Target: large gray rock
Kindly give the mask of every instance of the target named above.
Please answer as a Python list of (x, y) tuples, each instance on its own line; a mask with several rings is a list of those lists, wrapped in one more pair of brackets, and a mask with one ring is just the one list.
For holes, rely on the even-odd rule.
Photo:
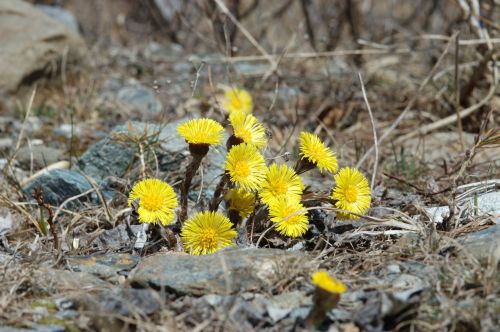
[(467, 253), (472, 255), (480, 261), (487, 262), (491, 258), (498, 263), (500, 262), (500, 225), (497, 224), (481, 231), (470, 233), (457, 239)]
[[(41, 186), (46, 203), (57, 206), (61, 204), (67, 199), (83, 193), (93, 188), (86, 178), (81, 174), (79, 172), (65, 169), (54, 169), (37, 177), (24, 188), (25, 193), (30, 197), (37, 186)], [(96, 195), (93, 193), (81, 197), (67, 203), (66, 208), (72, 208), (80, 206), (82, 202), (90, 202), (94, 203), (98, 200)]]
[(157, 254), (144, 259), (131, 273), (129, 279), (132, 283), (157, 288), (164, 288), (179, 294), (191, 294), (195, 295), (214, 294), (231, 294), (248, 291), (256, 291), (270, 287), (282, 278), (285, 270), (289, 279), (291, 273), (300, 273), (300, 268), (305, 266), (308, 259), (305, 255), (274, 249), (253, 249), (235, 249), (225, 250), (214, 254), (199, 256), (192, 256), (182, 253)]
[(68, 11), (61, 7), (45, 5), (36, 5), (36, 8), (43, 12), (46, 15), (60, 22), (75, 33), (79, 33), (79, 27), (78, 23), (76, 19), (71, 12)]
[(27, 2), (19, 0), (1, 0), (0, 5), (0, 89), (2, 93), (16, 90), (21, 83), (28, 83), (48, 72), (53, 72), (52, 65), (60, 62), (63, 57), (68, 64), (81, 60), (86, 51), (86, 47), (82, 38), (61, 23), (45, 15)]
[(140, 259), (138, 256), (128, 254), (114, 253), (109, 253), (105, 254), (100, 254), (88, 256), (67, 257), (67, 262), (70, 268), (75, 271), (88, 273), (99, 276), (99, 277), (112, 279), (120, 275), (127, 274), (131, 269), (137, 265)]

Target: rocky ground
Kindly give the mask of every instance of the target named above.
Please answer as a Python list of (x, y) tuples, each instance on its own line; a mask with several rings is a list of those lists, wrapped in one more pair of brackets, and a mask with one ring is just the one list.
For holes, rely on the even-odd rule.
[[(497, 331), (499, 326), (500, 190), (498, 65), (491, 61), (498, 56), (500, 10), (493, 0), (481, 2), (484, 23), (480, 28), (460, 4), (391, 5), (389, 0), (370, 5), (365, 1), (342, 1), (332, 8), (323, 1), (312, 1), (303, 9), (298, 1), (278, 1), (267, 4), (241, 0), (238, 15), (244, 30), (233, 25), (215, 1), (183, 7), (182, 1), (150, 1), (140, 5), (133, 2), (65, 1), (63, 9), (48, 1), (0, 1), (0, 142), (0, 331), (186, 331), (300, 331), (312, 305), (311, 273), (322, 267), (349, 287), (320, 328), (329, 331)], [(230, 85), (246, 86), (255, 99), (255, 113), (269, 131), (270, 142), (264, 156), (293, 164), (297, 153), (296, 139), (301, 130), (315, 131), (336, 150), (341, 166), (357, 164), (369, 177), (376, 171), (370, 218), (357, 221), (339, 221), (328, 207), (309, 211), (309, 230), (303, 238), (291, 240), (267, 231), (269, 220), (240, 233), (237, 248), (195, 258), (182, 252), (174, 228), (152, 227), (145, 248), (134, 250), (137, 233), (142, 229), (127, 206), (128, 192), (142, 172), (164, 179), (177, 190), (189, 160), (185, 143), (176, 133), (177, 125), (189, 118), (205, 116), (225, 121), (217, 101), (222, 89)], [(190, 194), (191, 210), (205, 207), (223, 171), (225, 150), (212, 148)], [(44, 200), (52, 206), (60, 247), (56, 248), (53, 234), (40, 229), (41, 212), (32, 195), (36, 187), (42, 187)], [(314, 194), (331, 192), (333, 179), (316, 171), (304, 176), (310, 206), (317, 205)], [(362, 74), (379, 139), (387, 133), (376, 154), (369, 150), (374, 142), (371, 123), (357, 73)], [(458, 130), (455, 109), (469, 112)], [(459, 68), (460, 99), (455, 97), (455, 68)], [(452, 34), (460, 30), (458, 54)], [(329, 21), (336, 22), (337, 33), (327, 29)], [(405, 116), (395, 129), (391, 127), (403, 112)], [(249, 43), (245, 31), (257, 38)]]

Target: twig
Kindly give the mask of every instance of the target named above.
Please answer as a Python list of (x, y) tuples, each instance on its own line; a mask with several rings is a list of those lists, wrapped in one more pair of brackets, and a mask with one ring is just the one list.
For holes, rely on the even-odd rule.
[(53, 211), (50, 205), (44, 202), (44, 199), (42, 190), (40, 186), (38, 186), (34, 188), (33, 196), (37, 202), (40, 208), (44, 208), (47, 211), (48, 215), (47, 222), (49, 225), (50, 231), (53, 237), (54, 243), (54, 249), (59, 252), (59, 242), (56, 228), (54, 222), (54, 216)]
[(375, 156), (375, 160), (373, 168), (373, 172), (370, 187), (372, 191), (374, 187), (378, 164), (379, 157), (378, 144), (376, 128), (374, 119), (372, 111), (367, 97), (364, 85), (361, 74), (359, 71), (358, 74), (361, 86), (363, 96), (369, 115), (372, 126), (374, 142)]
[(459, 31), (456, 36), (455, 43), (455, 75), (454, 79), (455, 95), (455, 110), (457, 118), (457, 126), (459, 134), (461, 147), (463, 153), (465, 150), (465, 143), (463, 133), (462, 123), (459, 112), (460, 112), (460, 95), (459, 72)]
[(403, 119), (408, 111), (412, 108), (417, 99), (424, 88), (429, 82), (436, 72), (439, 66), (443, 60), (449, 49), (454, 40), (456, 32), (446, 45), (445, 49), (439, 58), (436, 63), (427, 76), (422, 82), (419, 87), (412, 99), (409, 102), (403, 111), (393, 123), (382, 135), (376, 144), (369, 149), (358, 162), (356, 166), (358, 169), (372, 152), (377, 144), (380, 146), (381, 144), (392, 132), (400, 123)]

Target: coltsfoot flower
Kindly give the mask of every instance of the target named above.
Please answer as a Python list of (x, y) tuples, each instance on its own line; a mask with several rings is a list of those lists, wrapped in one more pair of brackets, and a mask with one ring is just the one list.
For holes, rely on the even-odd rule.
[(295, 198), (299, 201), (304, 188), (301, 178), (297, 175), (293, 169), (284, 164), (280, 165), (273, 163), (267, 170), (266, 175), (266, 179), (263, 184), (262, 188), (259, 192), (259, 194), (261, 201), (268, 205), (274, 202), (277, 198), (284, 197)]
[[(345, 167), (340, 170), (334, 177), (336, 184), (332, 194), (332, 198), (335, 202), (335, 206), (340, 209), (360, 214), (365, 214), (370, 207), (371, 201), (371, 192), (367, 180), (362, 173), (355, 168)], [(337, 213), (338, 219), (359, 219), (359, 217), (353, 214), (345, 213)]]
[(324, 270), (316, 271), (312, 276), (312, 283), (328, 292), (333, 293), (341, 294), (345, 292), (347, 288), (342, 282), (332, 277)]
[(177, 130), (180, 136), (182, 136), (189, 144), (200, 145), (217, 145), (221, 144), (224, 129), (218, 122), (211, 119), (205, 118), (199, 119), (193, 119), (183, 123), (178, 126)]
[(229, 119), (230, 123), (233, 128), (233, 135), (238, 139), (246, 143), (252, 144), (258, 148), (262, 148), (266, 146), (267, 142), (266, 134), (265, 129), (254, 115), (245, 113), (241, 111), (237, 111), (230, 114)]
[(236, 231), (233, 228), (233, 224), (221, 212), (214, 212), (206, 211), (197, 213), (191, 218), (186, 221), (181, 231), (181, 238), (186, 252), (187, 252), (193, 255), (201, 255), (213, 253), (223, 248), (233, 245), (232, 241), (237, 235)]
[(163, 181), (158, 179), (145, 179), (134, 185), (129, 195), (128, 204), (131, 208), (133, 201), (139, 200), (139, 206), (138, 210), (139, 220), (142, 223), (160, 223), (163, 225), (170, 225), (174, 218), (174, 209), (178, 206), (177, 197), (172, 187)]
[(225, 91), (224, 96), (223, 107), (226, 112), (230, 114), (234, 112), (240, 111), (246, 114), (251, 113), (253, 108), (253, 103), (252, 98), (249, 92), (243, 89), (235, 88), (230, 88)]
[(231, 210), (237, 211), (241, 218), (245, 218), (253, 212), (255, 204), (256, 199), (255, 198), (255, 194), (247, 191), (241, 188), (232, 188), (225, 193), (224, 198), (228, 204), (228, 209)]
[(338, 165), (335, 153), (322, 142), (317, 135), (311, 133), (305, 132), (301, 132), (299, 139), (300, 145), (300, 151), (301, 161), (305, 161), (311, 163), (313, 167), (316, 166), (322, 172), (326, 170), (331, 173), (335, 173), (338, 169)]
[(260, 190), (265, 179), (266, 167), (264, 159), (255, 146), (247, 143), (243, 143), (232, 147), (227, 156), (225, 168), (229, 175), (231, 181), (247, 191)]
[(308, 226), (308, 219), (306, 211), (302, 211), (304, 208), (297, 198), (280, 197), (269, 205), (269, 213), (271, 221), (277, 224), (276, 229), (280, 234), (291, 237), (299, 237), (306, 233)]

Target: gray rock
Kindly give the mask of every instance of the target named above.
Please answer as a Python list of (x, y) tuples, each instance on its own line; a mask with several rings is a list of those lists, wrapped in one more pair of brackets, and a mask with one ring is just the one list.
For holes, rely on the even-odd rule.
[[(271, 249), (229, 249), (211, 255), (193, 256), (181, 253), (158, 254), (144, 259), (132, 272), (129, 279), (132, 283), (157, 288), (164, 288), (179, 294), (191, 294), (195, 295), (212, 294), (229, 294), (266, 288), (271, 286), (280, 279), (280, 271), (298, 272), (297, 266), (303, 266), (307, 259), (306, 255)], [(290, 269), (291, 264), (296, 268)]]
[[(500, 214), (500, 192), (489, 192), (491, 193), (482, 194), (477, 196), (477, 200), (474, 198), (469, 198), (459, 203), (467, 207), (464, 216), (477, 217), (486, 214), (490, 214), (495, 215)], [(435, 223), (442, 223), (444, 219), (449, 216), (449, 206), (439, 206), (435, 207), (425, 208), (429, 214), (433, 219)]]
[(78, 272), (85, 272), (105, 278), (116, 278), (120, 275), (125, 275), (140, 262), (140, 257), (128, 254), (112, 253), (108, 253), (106, 254), (100, 254), (88, 256), (84, 256), (68, 257), (67, 262), (71, 269)]
[(82, 291), (86, 292), (109, 288), (109, 283), (108, 283), (89, 273), (83, 272), (78, 272), (48, 268), (49, 267), (44, 267), (33, 272), (35, 279), (33, 280), (43, 280), (44, 282), (37, 283), (37, 287), (50, 294), (58, 294), (65, 291)]
[(163, 106), (157, 97), (154, 91), (148, 88), (138, 84), (131, 86), (127, 86), (120, 89), (117, 94), (116, 101), (122, 105), (126, 108), (134, 111), (138, 111), (145, 115), (158, 114), (163, 110)]
[(114, 289), (102, 291), (96, 298), (97, 302), (93, 306), (94, 310), (96, 306), (100, 309), (98, 310), (117, 315), (126, 316), (138, 313), (145, 315), (149, 315), (157, 311), (161, 308), (162, 301), (158, 293), (153, 290), (149, 289), (114, 288)]
[(481, 231), (470, 233), (457, 239), (467, 253), (472, 255), (480, 261), (487, 262), (491, 256), (495, 262), (500, 262), (500, 225), (497, 224)]
[(36, 170), (43, 168), (58, 161), (63, 160), (63, 152), (60, 150), (45, 146), (24, 146), (19, 149), (16, 155), (16, 159), (23, 168), (27, 169), (31, 169), (31, 163), (33, 163), (33, 169)]
[(73, 137), (78, 137), (81, 135), (82, 131), (81, 127), (77, 124), (61, 124), (61, 125), (53, 130), (54, 134), (60, 136), (64, 137), (68, 139), (69, 139)]
[(75, 168), (79, 168), (83, 172), (89, 176), (97, 180), (101, 180), (109, 176), (122, 177), (126, 172), (130, 166), (134, 158), (135, 152), (135, 148), (131, 146), (116, 142), (109, 136), (108, 136), (90, 147), (79, 159)]
[(258, 297), (252, 302), (258, 307), (260, 306), (266, 308), (268, 316), (269, 316), (273, 323), (275, 323), (281, 320), (287, 316), (296, 309), (303, 307), (310, 307), (312, 303), (311, 297), (306, 295), (305, 292), (299, 291), (294, 291), (290, 292), (284, 293), (270, 297)]
[(59, 22), (45, 15), (27, 2), (19, 0), (2, 0), (0, 4), (0, 45), (2, 45), (0, 52), (0, 89), (4, 92), (14, 91), (23, 83), (29, 83), (47, 72), (53, 72), (53, 64), (60, 63), (63, 57), (69, 65), (82, 60), (87, 48), (82, 38)]
[(131, 241), (125, 225), (121, 224), (109, 230), (105, 230), (103, 233), (98, 236), (96, 240), (99, 250), (116, 250), (120, 249), (125, 246), (130, 245)]
[(46, 15), (60, 22), (75, 33), (79, 33), (79, 28), (78, 23), (72, 13), (60, 7), (44, 5), (36, 5), (36, 8), (43, 12)]
[[(92, 189), (91, 185), (83, 175), (75, 171), (64, 169), (53, 169), (37, 177), (24, 188), (23, 189), (28, 197), (32, 196), (34, 188), (40, 186), (42, 189), (45, 201), (50, 204), (58, 206), (59, 205), (69, 198), (76, 196)], [(66, 206), (68, 208), (75, 208), (80, 206), (84, 202), (96, 203), (98, 201), (97, 196), (94, 194), (85, 195), (75, 200), (69, 202)]]

